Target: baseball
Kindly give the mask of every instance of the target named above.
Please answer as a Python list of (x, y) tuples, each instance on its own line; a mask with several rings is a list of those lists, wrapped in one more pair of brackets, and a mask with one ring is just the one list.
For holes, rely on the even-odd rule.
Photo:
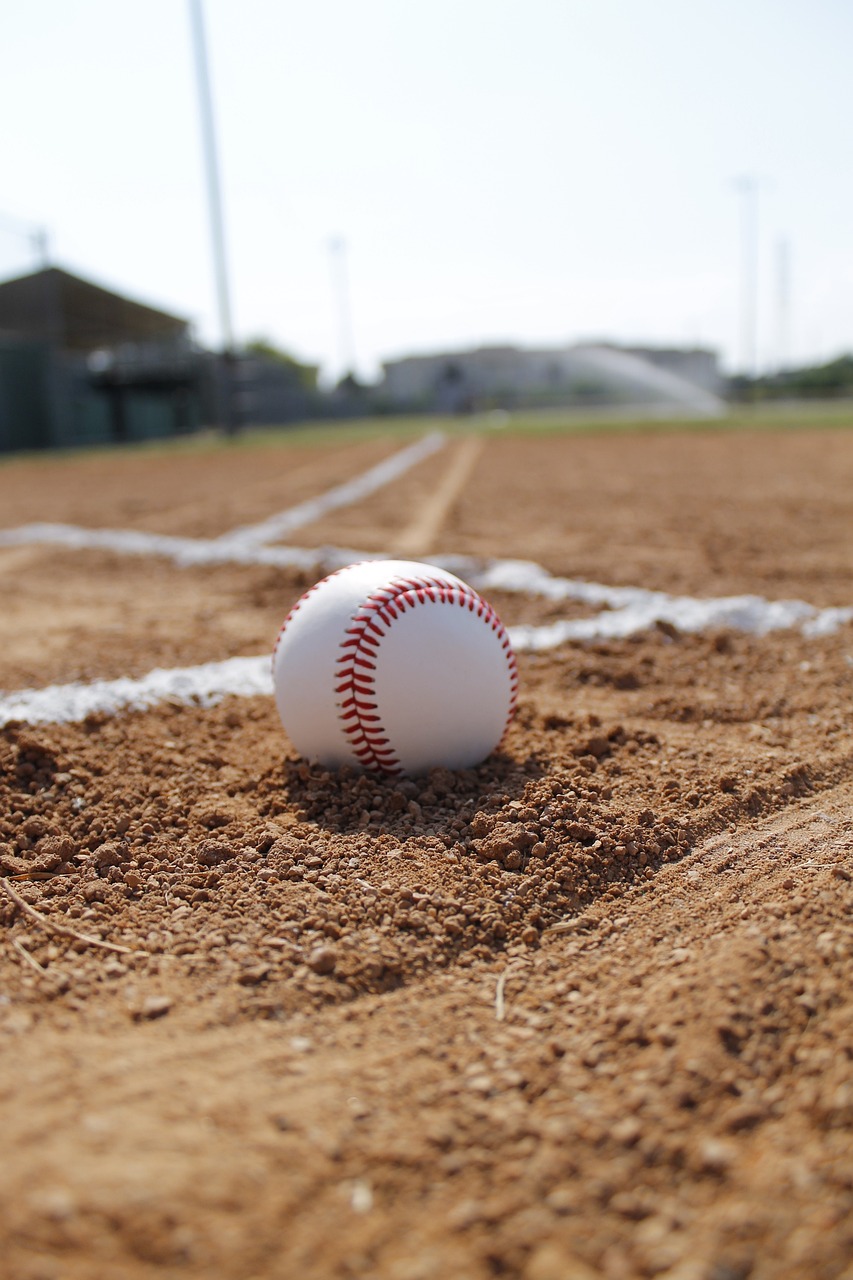
[(287, 735), (301, 756), (332, 768), (348, 765), (392, 775), (417, 775), (437, 766), (459, 769), (477, 765), (498, 746), (514, 713), (517, 687), (516, 663), (505, 629), (491, 607), (463, 580), (434, 566), (400, 560), (361, 562), (329, 575), (303, 595), (285, 619), (274, 650), (273, 671), (276, 705)]

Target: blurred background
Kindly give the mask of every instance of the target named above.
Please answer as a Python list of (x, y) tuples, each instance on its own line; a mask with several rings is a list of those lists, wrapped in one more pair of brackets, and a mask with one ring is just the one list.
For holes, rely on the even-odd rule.
[(519, 405), (654, 405), (684, 413), (715, 414), (729, 397), (853, 393), (853, 182), (849, 53), (853, 43), (853, 8), (842, 0), (604, 0), (319, 0), (298, 7), (283, 0), (123, 0), (28, 0), (0, 16), (0, 449), (183, 432), (213, 420), (229, 426), (362, 412), (511, 410)]

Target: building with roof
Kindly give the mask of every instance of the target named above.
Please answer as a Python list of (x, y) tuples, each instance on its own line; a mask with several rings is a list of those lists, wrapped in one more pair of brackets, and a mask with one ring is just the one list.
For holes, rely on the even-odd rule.
[(385, 362), (381, 392), (393, 407), (454, 412), (513, 407), (624, 407), (703, 416), (722, 412), (721, 380), (716, 352), (704, 349), (633, 348), (604, 343), (588, 343), (571, 346), (540, 349), (498, 346), (413, 356)]

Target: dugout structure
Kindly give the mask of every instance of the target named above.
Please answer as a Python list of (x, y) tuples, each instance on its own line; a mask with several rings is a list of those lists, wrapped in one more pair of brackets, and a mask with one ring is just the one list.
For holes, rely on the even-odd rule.
[(111, 443), (171, 436), (195, 430), (203, 420), (206, 362), (192, 340), (188, 320), (133, 300), (56, 267), (0, 283), (0, 452)]

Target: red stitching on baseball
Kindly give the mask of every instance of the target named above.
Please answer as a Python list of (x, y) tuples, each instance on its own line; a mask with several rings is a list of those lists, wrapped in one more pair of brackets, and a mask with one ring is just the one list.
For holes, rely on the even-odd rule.
[(474, 612), (497, 634), (507, 662), (510, 681), (510, 703), (501, 742), (515, 713), (517, 703), (518, 677), (516, 660), (504, 628), (491, 606), (470, 587), (436, 578), (400, 578), (387, 587), (381, 587), (371, 593), (361, 605), (340, 647), (341, 653), (335, 674), (336, 692), (352, 694), (340, 706), (342, 730), (355, 756), (362, 764), (392, 775), (399, 775), (403, 771), (399, 759), (390, 746), (378, 713), (378, 705), (375, 698), (375, 663), (363, 656), (361, 649), (366, 647), (371, 658), (375, 658), (379, 641), (395, 619), (417, 603), (455, 603)]

